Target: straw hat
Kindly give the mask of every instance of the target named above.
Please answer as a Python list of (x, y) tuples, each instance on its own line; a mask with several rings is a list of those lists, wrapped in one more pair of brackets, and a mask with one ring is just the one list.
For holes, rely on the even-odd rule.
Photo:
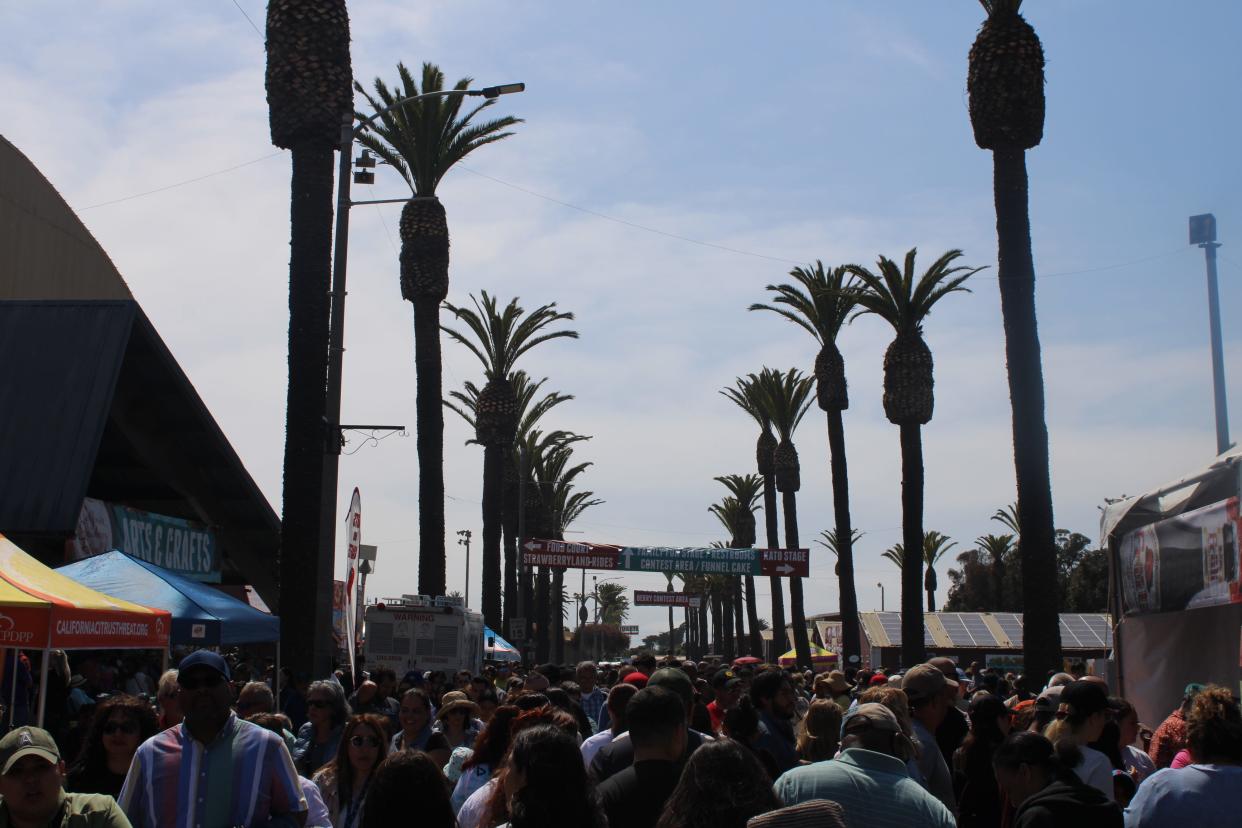
[(472, 717), (478, 717), (479, 709), (476, 703), (470, 700), (464, 692), (458, 691), (451, 691), (444, 694), (439, 708), (436, 714), (436, 719), (443, 719), (447, 714), (459, 709), (466, 709), (470, 711)]

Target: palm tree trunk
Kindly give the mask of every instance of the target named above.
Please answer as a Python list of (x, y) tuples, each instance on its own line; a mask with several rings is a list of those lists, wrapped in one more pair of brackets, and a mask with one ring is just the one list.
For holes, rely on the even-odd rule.
[(740, 576), (734, 576), (732, 580), (733, 614), (735, 625), (735, 646), (739, 655), (746, 654), (747, 646), (747, 640), (745, 628), (745, 616), (744, 601), (742, 593), (742, 580)]
[(902, 455), (902, 503), (904, 562), (902, 569), (901, 619), (902, 641), (902, 667), (909, 668), (925, 661), (923, 604), (923, 580), (922, 573), (924, 472), (921, 441), (921, 426), (914, 424), (900, 425), (900, 436)]
[[(805, 615), (802, 580), (793, 576), (790, 580), (790, 605), (796, 657), (799, 669), (812, 669), (810, 646)], [(783, 508), (785, 524), (786, 549), (799, 549), (799, 542), (796, 500), (796, 491), (787, 491), (782, 493)]]
[[(770, 576), (773, 639), (775, 652), (772, 656), (773, 661), (785, 652), (786, 638), (786, 627), (782, 580), (777, 576)], [(764, 506), (767, 543), (769, 549), (781, 548), (778, 533), (777, 502), (774, 475), (764, 475)]]
[(551, 638), (549, 603), (549, 575), (547, 567), (539, 567), (535, 592), (535, 600), (536, 620), (538, 627), (536, 641), (536, 661), (540, 664), (547, 663), (549, 654), (549, 646)]
[(333, 207), (334, 153), (331, 146), (294, 148), (292, 152), (290, 224), (291, 230), (286, 438), (283, 471), (281, 551), (279, 562), (283, 654), (292, 670), (322, 676), (330, 668), (331, 616), (332, 545), (323, 543), (320, 516), (322, 511), (325, 441), (324, 421), (329, 329), (329, 287)]
[(419, 593), (431, 596), (445, 595), (446, 568), (443, 465), (443, 430), (442, 375), (439, 303), (424, 299), (414, 302), (414, 326), (416, 381), (416, 433), (418, 464), (419, 556)]
[(482, 495), (482, 607), (485, 623), (493, 630), (503, 629), (501, 602), (501, 536), (503, 497), (503, 466), (505, 458), (505, 448), (499, 445), (488, 445), (484, 450), (483, 490)]
[(755, 578), (749, 575), (745, 577), (747, 622), (749, 630), (749, 650), (751, 655), (762, 658), (763, 654), (762, 639), (758, 621), (757, 598), (755, 591)]
[[(517, 613), (519, 589), (518, 584), (517, 550), (518, 498), (516, 488), (516, 479), (510, 480), (511, 475), (502, 474), (502, 500), (501, 521), (503, 532), (504, 566), (504, 595), (502, 628), (502, 636), (511, 641), (510, 632), (510, 621)], [(510, 454), (512, 448), (506, 447), (503, 453), (503, 463), (511, 465), (514, 461)]]
[(729, 588), (731, 585), (727, 578), (721, 578), (719, 605), (722, 625), (723, 645), (723, 654), (727, 660), (731, 661), (737, 657), (734, 636), (734, 627), (732, 621), (732, 601)]
[(1059, 605), (1044, 390), (1035, 305), (1035, 284), (1029, 219), (1028, 182), (1024, 149), (997, 149), (993, 151), (998, 243), (998, 277), (1006, 342), (1007, 369), (1012, 407), (1012, 427), (1017, 488), (1024, 618), (1024, 658), (1027, 674), (1040, 676), (1060, 666), (1061, 652), (1058, 611)]
[(935, 605), (935, 594), (934, 589), (929, 588), (927, 591), (927, 612), (932, 613), (936, 612)]
[(853, 533), (849, 501), (848, 473), (842, 411), (836, 410), (827, 413), (830, 454), (830, 466), (833, 495), (835, 530), (838, 544), (837, 566), (839, 585), (839, 603), (842, 620), (842, 642), (839, 665), (849, 665), (851, 656), (861, 656), (858, 608), (852, 549)]
[(720, 604), (719, 598), (714, 589), (709, 598), (711, 614), (711, 625), (712, 647), (713, 652), (721, 655), (724, 651)]

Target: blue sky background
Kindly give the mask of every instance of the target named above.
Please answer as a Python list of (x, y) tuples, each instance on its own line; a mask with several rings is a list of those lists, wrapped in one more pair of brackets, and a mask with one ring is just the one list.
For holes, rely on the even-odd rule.
[[(815, 344), (793, 325), (745, 309), (796, 263), (865, 263), (918, 246), (922, 263), (955, 246), (972, 265), (995, 265), (990, 155), (974, 146), (965, 104), (966, 56), (983, 14), (976, 2), (682, 3), (497, 3), (350, 3), (355, 77), (395, 81), (395, 63), (437, 62), (449, 77), (529, 84), (490, 110), (526, 118), (515, 137), (471, 156), (440, 186), (453, 234), (452, 302), (481, 289), (574, 310), (582, 339), (532, 352), (525, 368), (577, 399), (559, 408), (548, 424), (595, 435), (580, 453), (597, 464), (583, 479), (606, 502), (576, 525), (581, 540), (696, 546), (724, 537), (705, 508), (724, 494), (713, 475), (752, 471), (754, 431), (749, 419), (715, 392), (737, 376), (764, 366), (810, 368)], [(1237, 4), (1030, 0), (1025, 9), (1048, 55), (1045, 142), (1027, 155), (1058, 525), (1095, 537), (1103, 498), (1140, 491), (1204, 463), (1214, 451), (1202, 252), (1186, 243), (1186, 216), (1214, 211), (1224, 244), (1220, 268), (1228, 378), (1238, 424), (1242, 252), (1231, 252), (1242, 218), (1239, 202)], [(273, 504), (279, 511), (287, 322), (288, 160), (268, 139), (262, 35), (265, 9), (257, 0), (194, 2), (52, 2), (0, 8), (0, 82), (8, 103), (0, 129), (44, 171), (101, 241)], [(925, 430), (926, 524), (967, 544), (998, 527), (986, 518), (1014, 497), (999, 301), (992, 269), (934, 311), (925, 332), (936, 359), (936, 417)], [(344, 420), (414, 424), (411, 312), (397, 292), (396, 206), (354, 208), (351, 235)], [(890, 336), (878, 319), (861, 319), (842, 334), (853, 403), (846, 420), (855, 524), (867, 533), (858, 550), (861, 606), (878, 609), (881, 580), (895, 606), (898, 574), (879, 554), (900, 538), (898, 431), (882, 417), (879, 365)], [(396, 437), (342, 459), (341, 516), (353, 486), (362, 488), (365, 541), (381, 546), (373, 594), (412, 592), (416, 587), (415, 440)], [(475, 530), (472, 603), (478, 603), (481, 453), (450, 413), (446, 432), (449, 530)], [(804, 485), (799, 504), (804, 544), (832, 524), (824, 420), (814, 409), (798, 434)], [(807, 612), (836, 610), (837, 590), (827, 552), (815, 555)], [(467, 352), (445, 345), (446, 385), (480, 375)], [(399, 197), (405, 185), (383, 167), (365, 198)], [(640, 610), (632, 617), (649, 634), (664, 625), (663, 610)], [(252, 161), (256, 163), (179, 187), (127, 198)], [(634, 588), (662, 587), (662, 576), (625, 575)], [(451, 558), (450, 589), (463, 587), (464, 561)]]

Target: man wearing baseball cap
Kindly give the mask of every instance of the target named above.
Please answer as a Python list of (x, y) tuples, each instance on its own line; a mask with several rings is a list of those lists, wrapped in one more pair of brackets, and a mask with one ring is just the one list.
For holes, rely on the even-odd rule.
[[(265, 825), (278, 817), (299, 826), (305, 823), (308, 807), (290, 754), (281, 736), (237, 717), (231, 708), (230, 669), (220, 654), (201, 649), (183, 659), (178, 668), (177, 683), (183, 722), (152, 737), (138, 747), (118, 801), (135, 828), (212, 828), (216, 826)], [(185, 768), (198, 770), (183, 774)]]
[(59, 828), (72, 825), (87, 828), (130, 828), (130, 823), (123, 812), (109, 795), (66, 793), (63, 788), (65, 769), (58, 747), (50, 734), (40, 728), (24, 726), (11, 731), (0, 740), (0, 828)]
[(842, 725), (841, 755), (836, 759), (796, 767), (781, 775), (773, 788), (785, 807), (813, 800), (830, 800), (841, 805), (847, 825), (871, 828), (908, 828), (913, 825), (931, 828), (954, 828), (956, 823), (951, 811), (909, 776), (905, 764), (915, 751), (893, 712), (881, 704), (864, 702), (845, 715)]
[(725, 714), (736, 706), (740, 700), (742, 689), (742, 679), (728, 669), (720, 669), (711, 677), (711, 684), (716, 698), (705, 706), (709, 714), (713, 732), (720, 734)]
[(919, 664), (905, 673), (902, 688), (908, 697), (914, 732), (920, 744), (918, 764), (924, 786), (952, 812), (957, 808), (950, 771), (939, 749), (934, 735), (956, 699), (958, 686), (956, 681), (948, 679), (942, 671), (932, 664)]

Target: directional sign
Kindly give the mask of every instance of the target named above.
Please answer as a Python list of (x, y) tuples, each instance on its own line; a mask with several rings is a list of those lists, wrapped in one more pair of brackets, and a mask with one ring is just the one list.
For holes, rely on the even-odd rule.
[(630, 635), (639, 635), (639, 625), (622, 625), (620, 629), (623, 634)]
[(694, 574), (763, 575), (786, 577), (807, 577), (809, 573), (809, 549), (772, 549), (695, 547), (683, 548), (659, 547), (627, 547), (614, 545), (533, 539), (523, 542), (523, 563), (528, 566), (539, 566), (648, 572), (678, 572)]
[(699, 609), (702, 604), (702, 595), (698, 593), (634, 590), (633, 606), (684, 607)]

